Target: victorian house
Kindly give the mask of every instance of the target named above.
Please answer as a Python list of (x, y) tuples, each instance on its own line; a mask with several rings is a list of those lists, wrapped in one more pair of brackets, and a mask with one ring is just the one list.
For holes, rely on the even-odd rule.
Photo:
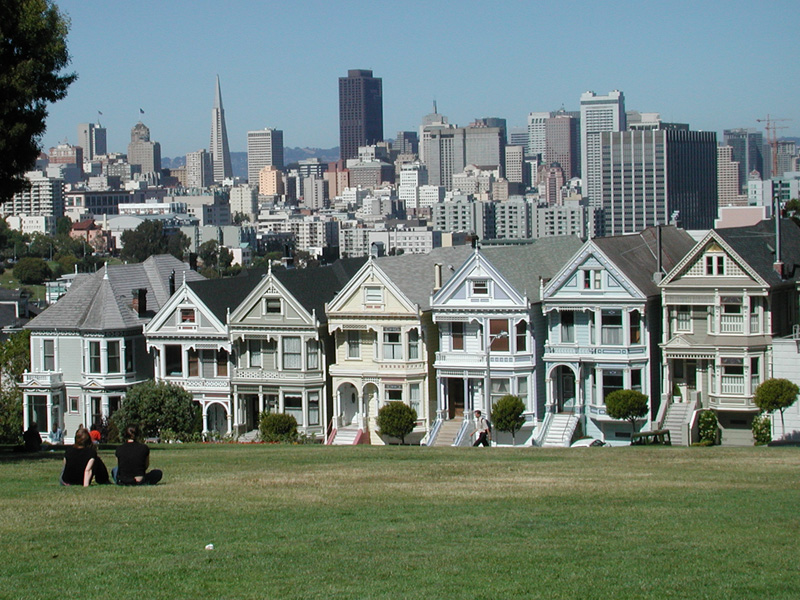
[(543, 357), (547, 413), (542, 444), (557, 446), (568, 445), (574, 436), (583, 434), (613, 444), (630, 443), (631, 424), (613, 419), (606, 414), (605, 397), (617, 389), (633, 389), (647, 395), (650, 403), (648, 415), (636, 424), (640, 429), (649, 429), (658, 420), (661, 391), (660, 355), (661, 319), (659, 282), (666, 272), (676, 265), (694, 246), (694, 240), (684, 231), (673, 227), (647, 228), (638, 234), (591, 239), (582, 246), (544, 287), (542, 300), (546, 321), (546, 340)]
[(800, 276), (797, 261), (800, 256), (800, 229), (792, 219), (780, 219), (780, 236), (773, 221), (764, 221), (753, 226), (710, 231), (661, 282), (663, 313), (663, 401), (671, 403), (669, 411), (680, 415), (674, 419), (688, 434), (692, 430), (694, 409), (707, 408), (715, 411), (722, 433), (722, 443), (728, 445), (749, 445), (753, 443), (751, 431), (752, 418), (759, 412), (752, 399), (759, 383), (772, 376), (773, 339), (789, 336), (798, 331), (798, 283)]
[[(472, 253), (449, 280), (434, 295), (431, 301), (433, 319), (439, 330), (439, 348), (434, 361), (437, 391), (436, 421), (427, 443), (438, 445), (468, 445), (473, 427), (472, 415), (476, 409), (489, 416), (496, 401), (509, 393), (518, 396), (525, 405), (525, 425), (515, 438), (521, 443), (529, 442), (536, 427), (544, 418), (544, 381), (539, 364), (545, 335), (540, 300), (541, 287), (581, 245), (580, 239), (572, 236), (540, 238), (530, 243), (512, 246), (487, 246)], [(494, 431), (496, 443), (512, 444), (511, 436)]]
[(203, 432), (224, 436), (233, 430), (233, 414), (231, 408), (231, 343), (227, 322), (229, 311), (237, 307), (262, 279), (265, 271), (252, 271), (233, 278), (183, 282), (145, 329), (148, 350), (155, 360), (155, 379), (179, 385), (191, 393), (194, 399), (202, 408)]
[(325, 303), (333, 298), (367, 261), (364, 257), (336, 261), (332, 265), (306, 269), (272, 269), (260, 279), (243, 300), (232, 307), (227, 322), (232, 354), (232, 365), (230, 372), (233, 430), (240, 433), (256, 429), (261, 412), (279, 412), (294, 416), (302, 433), (323, 438), (330, 416), (330, 387), (327, 374), (333, 346), (328, 334)]
[(169, 255), (157, 255), (140, 264), (122, 265), (107, 265), (96, 273), (79, 275), (64, 296), (25, 326), (30, 332), (31, 370), (23, 376), (24, 427), (36, 421), (46, 440), (56, 426), (66, 431), (66, 440), (70, 441), (79, 425), (99, 425), (119, 407), (129, 387), (153, 377), (153, 364), (146, 348), (143, 328), (171, 296), (171, 278), (190, 281), (204, 279), (185, 264)]
[(334, 340), (335, 361), (329, 368), (333, 394), (332, 430), (328, 443), (344, 444), (363, 443), (381, 444), (396, 441), (379, 435), (376, 419), (379, 409), (388, 402), (401, 400), (416, 411), (418, 419), (415, 431), (405, 439), (417, 444), (428, 435), (436, 413), (436, 388), (432, 370), (433, 358), (438, 345), (438, 333), (431, 317), (430, 300), (432, 292), (443, 284), (471, 252), (471, 248), (461, 246), (434, 249), (431, 253), (371, 258), (326, 307), (329, 331)]

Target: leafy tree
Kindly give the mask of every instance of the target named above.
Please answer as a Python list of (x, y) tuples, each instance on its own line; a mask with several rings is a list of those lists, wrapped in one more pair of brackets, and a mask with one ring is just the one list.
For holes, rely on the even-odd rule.
[(631, 423), (633, 433), (635, 433), (635, 421), (645, 416), (648, 410), (648, 397), (640, 392), (633, 390), (616, 390), (607, 395), (605, 399), (606, 409), (607, 414), (614, 419), (627, 420)]
[(26, 257), (19, 260), (14, 267), (14, 275), (21, 283), (37, 285), (42, 283), (51, 276), (51, 272), (46, 262), (42, 258)]
[(0, 443), (16, 444), (21, 442), (21, 436), (23, 429), (23, 408), (22, 393), (18, 385), (24, 372), (30, 368), (30, 332), (26, 330), (12, 334), (4, 343), (0, 344)]
[(387, 403), (378, 410), (377, 423), (381, 435), (385, 435), (401, 439), (401, 444), (405, 445), (405, 436), (409, 434), (413, 431), (417, 417), (416, 411), (407, 405), (400, 401), (392, 401)]
[(764, 412), (771, 413), (776, 410), (780, 411), (783, 432), (785, 435), (785, 431), (784, 410), (794, 404), (800, 391), (796, 384), (786, 379), (776, 378), (772, 378), (764, 381), (757, 388), (754, 397), (754, 404)]
[(145, 220), (136, 229), (123, 232), (121, 237), (122, 249), (120, 254), (122, 259), (134, 262), (142, 262), (151, 256), (159, 254), (170, 254), (181, 260), (190, 242), (186, 235), (181, 232), (169, 232), (164, 229), (162, 222), (153, 220)]
[(233, 260), (233, 253), (227, 248), (222, 245), (219, 249), (218, 262), (220, 268), (224, 269), (228, 269), (231, 267)]
[(67, 216), (62, 216), (57, 219), (56, 224), (56, 230), (57, 236), (67, 235), (68, 237), (71, 230), (73, 224), (71, 218)]
[(158, 436), (162, 430), (170, 429), (178, 439), (185, 440), (201, 430), (202, 419), (200, 406), (193, 401), (192, 395), (181, 387), (174, 384), (150, 380), (131, 387), (128, 391), (120, 409), (114, 413), (112, 420), (119, 431), (124, 431), (128, 425), (138, 424), (144, 436)]
[(7, 201), (16, 193), (25, 190), (28, 184), (23, 174), (32, 167), (41, 150), (41, 137), (45, 130), (49, 104), (65, 97), (69, 86), (78, 77), (73, 73), (61, 73), (70, 61), (66, 40), (70, 22), (50, 0), (4, 0), (0, 5), (0, 105), (0, 170), (0, 203)]
[(269, 442), (293, 442), (298, 438), (297, 422), (294, 416), (282, 413), (269, 413), (265, 411), (260, 414), (259, 423), (259, 434), (262, 441)]
[(510, 432), (512, 436), (512, 444), (515, 444), (515, 433), (521, 428), (525, 421), (522, 415), (525, 409), (524, 403), (518, 396), (510, 395), (506, 395), (499, 399), (492, 409), (491, 414), (491, 420), (495, 428), (499, 431)]
[(216, 268), (219, 254), (218, 243), (216, 240), (209, 240), (200, 245), (198, 252), (199, 257), (202, 261), (204, 266), (208, 268)]

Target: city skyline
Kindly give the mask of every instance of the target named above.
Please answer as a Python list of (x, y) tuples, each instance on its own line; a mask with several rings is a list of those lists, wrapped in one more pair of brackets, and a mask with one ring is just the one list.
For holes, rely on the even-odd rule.
[[(451, 123), (465, 126), (477, 117), (505, 117), (510, 128), (524, 127), (529, 111), (577, 110), (582, 92), (623, 91), (627, 109), (660, 113), (665, 121), (689, 123), (693, 129), (715, 131), (743, 127), (764, 131), (758, 118), (781, 118), (779, 137), (800, 134), (800, 109), (792, 99), (798, 95), (800, 84), (793, 77), (793, 37), (775, 34), (769, 24), (782, 22), (797, 9), (786, 0), (757, 7), (741, 2), (620, 3), (610, 7), (575, 1), (560, 5), (559, 30), (542, 25), (556, 16), (535, 4), (499, 3), (488, 14), (484, 5), (409, 2), (395, 7), (354, 2), (341, 7), (314, 1), (267, 12), (259, 3), (234, 0), (226, 5), (227, 14), (220, 16), (218, 5), (200, 1), (192, 9), (146, 1), (134, 6), (64, 0), (57, 4), (73, 20), (68, 43), (78, 77), (65, 99), (51, 106), (42, 146), (45, 151), (64, 140), (77, 145), (76, 125), (98, 120), (108, 129), (108, 151), (124, 151), (131, 127), (141, 118), (168, 157), (208, 148), (208, 114), (214, 100), (216, 74), (221, 77), (231, 152), (246, 150), (246, 132), (270, 127), (284, 131), (286, 146), (335, 147), (339, 142), (337, 79), (350, 69), (369, 69), (383, 80), (384, 138), (391, 139), (400, 130), (416, 130), (434, 102)], [(264, 35), (259, 10), (270, 20), (270, 35)], [(151, 10), (157, 18), (141, 19)]]

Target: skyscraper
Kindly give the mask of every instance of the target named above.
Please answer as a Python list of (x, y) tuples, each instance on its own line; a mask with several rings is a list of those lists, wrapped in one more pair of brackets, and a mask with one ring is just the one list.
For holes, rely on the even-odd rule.
[(140, 121), (131, 129), (131, 141), (128, 147), (128, 163), (131, 165), (140, 165), (142, 174), (153, 172), (160, 173), (161, 169), (161, 159), (160, 144), (150, 140), (150, 129)]
[(86, 160), (92, 160), (99, 155), (104, 155), (107, 153), (106, 136), (106, 129), (101, 126), (99, 122), (97, 124), (91, 123), (82, 123), (78, 125), (78, 144), (83, 150), (83, 158)]
[(559, 163), (567, 180), (578, 175), (578, 151), (576, 143), (578, 139), (578, 120), (564, 113), (557, 113), (553, 116), (545, 120), (546, 141), (545, 162), (549, 167), (553, 163)]
[(626, 117), (623, 92), (615, 90), (604, 96), (598, 96), (592, 91), (588, 91), (582, 94), (580, 99), (581, 123), (581, 176), (583, 180), (583, 195), (588, 197), (590, 206), (597, 207), (601, 205), (601, 184), (602, 150), (600, 142), (600, 132), (620, 132), (626, 130)]
[(284, 164), (283, 131), (275, 129), (268, 128), (261, 130), (247, 132), (248, 179), (250, 185), (259, 185), (259, 173), (264, 166), (273, 166), (279, 169), (283, 168)]
[(738, 129), (723, 130), (724, 144), (732, 147), (732, 160), (739, 163), (739, 184), (742, 191), (747, 191), (747, 182), (752, 171), (757, 171), (763, 178), (765, 177), (763, 155), (763, 133), (750, 129), (738, 128)]
[(348, 70), (348, 77), (339, 78), (340, 156), (342, 161), (358, 157), (358, 147), (375, 144), (383, 140), (382, 79), (373, 77), (372, 70)]
[(600, 202), (603, 209), (604, 227), (603, 235), (609, 236), (635, 233), (648, 227), (671, 222), (675, 218), (684, 229), (710, 229), (717, 215), (717, 150), (716, 133), (671, 129), (603, 132), (598, 135), (602, 146)]
[(220, 182), (227, 178), (232, 177), (232, 171), (230, 154), (219, 80), (219, 76), (216, 76), (216, 84), (214, 106), (212, 110), (212, 120), (210, 146), (210, 150), (213, 166), (214, 181)]
[(186, 158), (186, 185), (190, 188), (204, 188), (210, 186), (213, 182), (213, 166), (210, 154), (203, 149), (196, 152), (187, 153)]

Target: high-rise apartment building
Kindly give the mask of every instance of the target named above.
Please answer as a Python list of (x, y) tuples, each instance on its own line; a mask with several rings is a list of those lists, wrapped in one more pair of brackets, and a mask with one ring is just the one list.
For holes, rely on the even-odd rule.
[(249, 185), (240, 185), (231, 187), (229, 197), (230, 211), (232, 215), (243, 215), (248, 217), (251, 223), (256, 222), (258, 214), (259, 203), (258, 202), (258, 190), (255, 186)]
[(765, 177), (763, 150), (763, 134), (752, 129), (738, 128), (723, 131), (724, 144), (732, 147), (732, 160), (739, 162), (739, 185), (741, 190), (746, 191), (748, 178), (751, 172), (756, 171), (761, 177)]
[(599, 136), (602, 149), (600, 198), (604, 222), (603, 235), (609, 236), (635, 233), (647, 227), (674, 222), (686, 229), (711, 229), (717, 214), (717, 146), (715, 133), (669, 129), (614, 132), (602, 132)]
[(107, 130), (98, 123), (82, 123), (78, 125), (78, 144), (83, 150), (83, 159), (89, 161), (94, 160), (95, 156), (105, 155), (107, 152)]
[(260, 170), (266, 166), (273, 166), (279, 169), (284, 167), (283, 131), (275, 129), (268, 128), (261, 130), (247, 132), (248, 181), (254, 185), (258, 183)]
[(41, 171), (31, 171), (24, 175), (31, 185), (27, 190), (15, 194), (11, 199), (0, 206), (0, 215), (5, 216), (13, 215), (20, 216), (36, 216), (51, 217), (53, 222), (64, 214), (64, 180), (46, 177)]
[(580, 99), (581, 163), (581, 176), (583, 180), (583, 195), (589, 198), (590, 206), (596, 207), (601, 205), (600, 197), (602, 181), (601, 171), (602, 165), (602, 152), (599, 135), (603, 132), (620, 132), (626, 130), (626, 117), (623, 92), (615, 90), (604, 96), (598, 96), (592, 91), (588, 91), (582, 94)]
[(233, 174), (227, 135), (226, 125), (221, 93), (219, 76), (217, 76), (216, 81), (214, 105), (212, 111), (212, 119), (210, 143), (210, 153), (212, 158), (214, 182), (222, 182), (224, 179), (231, 178)]
[(273, 165), (265, 165), (259, 173), (258, 182), (258, 194), (266, 196), (280, 196), (284, 194), (283, 172)]
[(525, 151), (524, 146), (516, 146), (512, 145), (505, 148), (505, 175), (507, 180), (512, 183), (527, 184), (525, 164)]
[(150, 129), (140, 121), (131, 129), (131, 141), (128, 147), (128, 163), (131, 165), (140, 165), (142, 174), (154, 172), (155, 173), (160, 173), (161, 167), (161, 157), (160, 144), (150, 140)]
[(189, 188), (204, 188), (212, 185), (214, 178), (213, 163), (211, 154), (203, 149), (196, 152), (187, 153), (186, 158), (186, 186)]
[(373, 145), (383, 140), (382, 80), (373, 76), (372, 70), (355, 69), (348, 71), (348, 76), (339, 78), (339, 113), (340, 135), (340, 159), (344, 161), (358, 156), (358, 146)]

